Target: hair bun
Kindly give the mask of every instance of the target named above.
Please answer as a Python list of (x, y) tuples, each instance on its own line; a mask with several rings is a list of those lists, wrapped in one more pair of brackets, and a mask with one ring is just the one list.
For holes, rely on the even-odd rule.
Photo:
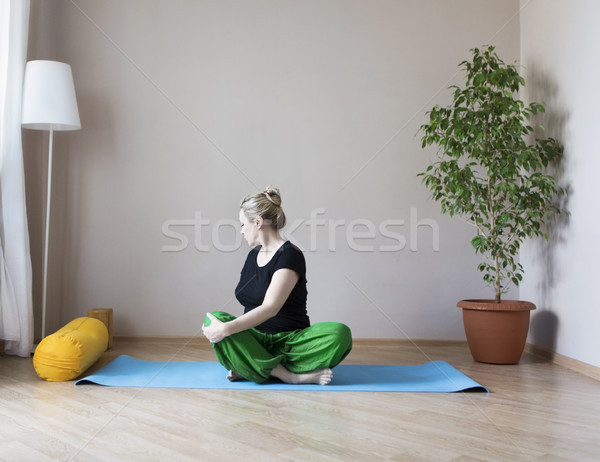
[(265, 188), (264, 192), (263, 192), (267, 199), (275, 205), (277, 206), (281, 206), (281, 198), (279, 189), (270, 185)]

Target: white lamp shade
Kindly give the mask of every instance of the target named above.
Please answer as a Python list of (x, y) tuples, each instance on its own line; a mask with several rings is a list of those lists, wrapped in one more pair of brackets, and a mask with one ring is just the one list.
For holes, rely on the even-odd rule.
[(76, 130), (81, 128), (71, 68), (68, 64), (54, 61), (38, 60), (26, 63), (23, 91), (22, 114), (22, 126), (29, 129), (46, 130), (52, 129), (61, 131), (68, 130)]

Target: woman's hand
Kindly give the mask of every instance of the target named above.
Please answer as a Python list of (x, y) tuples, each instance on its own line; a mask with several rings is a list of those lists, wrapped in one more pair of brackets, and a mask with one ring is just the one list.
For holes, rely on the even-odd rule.
[(210, 313), (205, 314), (211, 320), (210, 325), (202, 327), (203, 333), (208, 340), (212, 343), (217, 343), (226, 338), (229, 334), (226, 324), (221, 321)]

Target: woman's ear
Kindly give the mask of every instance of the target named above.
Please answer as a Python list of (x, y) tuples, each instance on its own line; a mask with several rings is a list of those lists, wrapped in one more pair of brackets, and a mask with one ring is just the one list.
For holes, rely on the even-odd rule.
[(262, 226), (264, 222), (264, 219), (262, 217), (258, 217), (255, 221), (255, 223), (258, 229), (260, 229)]

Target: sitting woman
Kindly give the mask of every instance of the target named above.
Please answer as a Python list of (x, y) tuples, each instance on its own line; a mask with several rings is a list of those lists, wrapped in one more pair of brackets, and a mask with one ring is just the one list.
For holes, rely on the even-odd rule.
[(218, 360), (229, 371), (228, 380), (245, 379), (262, 384), (272, 376), (286, 383), (314, 383), (326, 385), (333, 379), (332, 369), (348, 355), (352, 347), (351, 330), (344, 324), (329, 322), (318, 323), (311, 326), (306, 307), (307, 296), (304, 255), (297, 247), (280, 236), (279, 231), (286, 224), (278, 188), (267, 187), (266, 191), (244, 197), (240, 210), (241, 233), (252, 248), (242, 269), (240, 281), (234, 292), (238, 300), (245, 308), (244, 314), (238, 317), (222, 312), (207, 313), (203, 330), (204, 335), (212, 344)]

